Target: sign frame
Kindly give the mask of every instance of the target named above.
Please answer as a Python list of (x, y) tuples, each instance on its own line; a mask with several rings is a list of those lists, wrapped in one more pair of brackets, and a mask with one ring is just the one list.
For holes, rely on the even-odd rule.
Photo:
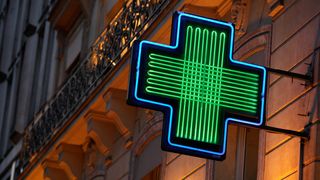
[[(230, 23), (185, 13), (183, 12), (175, 12), (173, 18), (170, 46), (145, 40), (134, 42), (132, 53), (131, 69), (128, 96), (128, 104), (161, 111), (164, 113), (164, 117), (162, 135), (162, 142), (161, 146), (163, 150), (186, 154), (206, 158), (217, 160), (221, 160), (225, 159), (227, 144), (228, 124), (233, 123), (242, 124), (247, 126), (260, 127), (265, 126), (265, 111), (266, 97), (267, 75), (267, 71), (265, 67), (253, 64), (237, 61), (233, 59), (234, 29), (233, 25)], [(143, 71), (145, 67), (141, 66), (141, 59), (143, 55), (143, 51), (147, 47), (153, 48), (156, 47), (166, 50), (173, 51), (182, 51), (179, 50), (181, 42), (179, 40), (181, 29), (180, 24), (187, 19), (191, 19), (196, 22), (202, 23), (206, 22), (207, 23), (226, 28), (230, 31), (229, 36), (229, 49), (226, 49), (227, 57), (225, 57), (230, 64), (244, 68), (258, 69), (257, 71), (261, 72), (261, 86), (259, 98), (260, 111), (255, 122), (246, 120), (241, 116), (233, 115), (230, 117), (225, 118), (222, 145), (218, 148), (212, 151), (206, 149), (183, 145), (172, 142), (173, 110), (173, 106), (169, 104), (163, 103), (162, 98), (150, 100), (140, 96), (142, 96), (139, 82), (141, 78), (141, 71)]]

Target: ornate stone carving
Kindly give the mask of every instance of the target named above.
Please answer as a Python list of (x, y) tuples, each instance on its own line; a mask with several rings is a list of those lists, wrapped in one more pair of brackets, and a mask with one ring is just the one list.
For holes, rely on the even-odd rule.
[(249, 12), (248, 8), (249, 4), (248, 5), (248, 0), (233, 0), (233, 3), (231, 9), (231, 16), (232, 20), (235, 25), (236, 35), (241, 36), (246, 33), (247, 26), (248, 22), (248, 12)]
[(153, 119), (154, 119), (155, 115), (155, 111), (154, 110), (146, 109), (145, 110), (145, 122), (148, 123)]
[(98, 177), (103, 178), (105, 175), (104, 158), (105, 156), (99, 152), (94, 141), (90, 138), (88, 138), (86, 143), (84, 144), (85, 158), (85, 171), (90, 180)]

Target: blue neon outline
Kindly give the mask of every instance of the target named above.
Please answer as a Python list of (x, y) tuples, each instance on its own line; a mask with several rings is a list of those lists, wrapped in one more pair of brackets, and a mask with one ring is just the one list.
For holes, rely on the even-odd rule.
[[(139, 46), (139, 50), (136, 71), (136, 76), (135, 89), (134, 95), (137, 100), (147, 103), (168, 107), (170, 110), (169, 130), (168, 137), (168, 141), (170, 145), (191, 150), (198, 151), (206, 153), (220, 156), (225, 154), (226, 148), (226, 143), (228, 131), (228, 127), (229, 121), (238, 122), (244, 124), (252, 125), (256, 126), (260, 126), (263, 124), (264, 114), (265, 98), (266, 76), (266, 68), (258, 65), (237, 61), (232, 58), (234, 34), (234, 27), (228, 23), (206, 18), (193, 15), (181, 12), (177, 12), (179, 13), (178, 19), (177, 36), (176, 41), (174, 46), (162, 44), (157, 43), (144, 40), (140, 42)], [(221, 25), (230, 27), (231, 29), (230, 45), (229, 58), (233, 63), (260, 69), (263, 71), (262, 93), (261, 94), (261, 107), (260, 122), (256, 123), (234, 118), (227, 118), (225, 121), (225, 130), (224, 137), (223, 148), (221, 152), (210, 151), (202, 149), (173, 143), (170, 140), (171, 134), (172, 118), (173, 112), (173, 108), (170, 104), (161, 103), (140, 98), (137, 95), (138, 89), (137, 91), (138, 85), (140, 67), (141, 51), (143, 44), (147, 44), (159, 46), (164, 48), (175, 49), (179, 46), (180, 30), (180, 22), (182, 16), (184, 16), (205, 21), (212, 23), (220, 24)]]

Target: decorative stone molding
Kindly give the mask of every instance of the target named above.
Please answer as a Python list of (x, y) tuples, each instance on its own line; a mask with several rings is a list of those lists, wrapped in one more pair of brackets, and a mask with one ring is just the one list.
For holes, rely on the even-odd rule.
[(246, 59), (256, 53), (265, 49), (269, 50), (270, 52), (270, 38), (271, 26), (264, 26), (253, 32), (244, 36), (238, 41), (235, 43), (234, 54), (234, 58), (237, 59), (242, 60)]
[(268, 15), (274, 19), (281, 14), (282, 11), (283, 13), (284, 7), (284, 1), (282, 0), (268, 0), (268, 5), (269, 3), (270, 10)]
[(61, 143), (57, 148), (58, 158), (60, 167), (62, 167), (68, 172), (72, 172), (74, 179), (81, 179), (81, 177), (83, 166), (84, 154), (81, 146), (79, 145), (75, 145), (63, 143)]
[(239, 37), (246, 33), (248, 22), (249, 5), (248, 0), (233, 0), (233, 3), (231, 9), (231, 15), (232, 21), (235, 25), (236, 35)]
[(224, 17), (231, 9), (232, 5), (232, 0), (224, 0), (220, 5), (217, 10), (217, 12), (220, 17)]
[(122, 90), (115, 89), (111, 89), (103, 96), (106, 103), (106, 112), (96, 111), (91, 110), (84, 116), (87, 122), (87, 129), (88, 135), (95, 143), (98, 149), (103, 155), (107, 156), (114, 141), (121, 136), (124, 138), (127, 143), (125, 143), (125, 148), (130, 148), (130, 139), (132, 135), (135, 123), (136, 113), (136, 108), (126, 105), (126, 91)]
[(98, 111), (90, 110), (84, 117), (88, 120), (93, 119), (97, 121), (108, 122), (113, 123), (116, 128), (119, 134), (123, 135), (127, 134), (129, 130), (128, 129), (125, 125), (119, 118), (115, 117), (116, 115), (112, 113), (111, 114), (107, 112)]
[(153, 120), (155, 122), (162, 121), (163, 119), (163, 113), (159, 111), (155, 111), (154, 114), (155, 116)]
[(146, 145), (154, 139), (161, 134), (162, 128), (162, 121), (158, 121), (153, 124), (146, 127), (141, 136), (138, 138), (133, 147), (133, 151), (135, 155), (139, 155), (142, 152)]
[(150, 109), (144, 109), (145, 115), (145, 122), (147, 123), (151, 121), (151, 120), (155, 118), (155, 111)]
[(143, 127), (147, 126), (149, 123), (149, 126), (158, 121), (163, 119), (163, 114), (162, 112), (148, 109), (140, 109), (139, 114), (139, 119), (143, 120), (143, 122), (147, 125), (143, 126)]
[(218, 10), (217, 12), (217, 7), (213, 7), (199, 6), (191, 4), (185, 4), (180, 10), (188, 13), (195, 14), (207, 17), (214, 18), (218, 19), (222, 17), (219, 16)]

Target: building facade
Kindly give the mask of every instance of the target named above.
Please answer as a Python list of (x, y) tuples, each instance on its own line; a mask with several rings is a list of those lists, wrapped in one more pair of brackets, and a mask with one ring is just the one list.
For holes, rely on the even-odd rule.
[[(146, 180), (171, 179), (245, 179), (273, 180), (278, 179), (320, 179), (319, 61), (320, 57), (320, 0), (23, 0), (1, 0), (0, 6), (0, 179), (112, 179), (141, 179)], [(127, 105), (127, 94), (130, 71), (130, 60), (133, 41), (139, 39), (145, 39), (169, 45), (172, 15), (176, 11), (181, 11), (221, 20), (233, 22), (236, 30), (235, 38), (234, 59), (310, 76), (308, 81), (281, 75), (269, 73), (268, 77), (266, 122), (268, 126), (309, 133), (310, 138), (306, 139), (233, 125), (229, 125), (226, 159), (222, 162), (162, 151), (160, 147), (163, 113)]]

